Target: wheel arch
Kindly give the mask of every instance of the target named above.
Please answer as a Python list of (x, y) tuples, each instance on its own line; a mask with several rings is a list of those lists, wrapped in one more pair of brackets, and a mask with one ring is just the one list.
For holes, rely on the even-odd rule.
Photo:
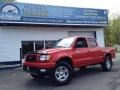
[(109, 53), (106, 53), (104, 59), (108, 56), (110, 57), (112, 65), (113, 65), (112, 57), (111, 53), (107, 52)]
[(66, 56), (59, 58), (56, 62), (56, 66), (59, 62), (63, 62), (61, 61), (69, 63), (73, 68), (73, 62), (71, 58), (67, 56)]
[(106, 53), (104, 57), (110, 56), (111, 59), (112, 57), (111, 53), (107, 52), (109, 53)]

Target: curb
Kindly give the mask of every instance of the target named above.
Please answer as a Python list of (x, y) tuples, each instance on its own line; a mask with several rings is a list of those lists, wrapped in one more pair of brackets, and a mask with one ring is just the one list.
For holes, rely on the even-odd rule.
[(18, 68), (23, 66), (20, 64), (16, 64), (18, 65), (2, 65), (0, 66), (0, 70), (2, 70), (13, 69)]

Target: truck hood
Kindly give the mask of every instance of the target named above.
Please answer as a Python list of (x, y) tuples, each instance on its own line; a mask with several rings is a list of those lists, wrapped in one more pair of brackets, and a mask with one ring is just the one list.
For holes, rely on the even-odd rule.
[(71, 49), (69, 48), (54, 48), (52, 49), (47, 49), (34, 51), (41, 54), (49, 54), (62, 51), (67, 51)]

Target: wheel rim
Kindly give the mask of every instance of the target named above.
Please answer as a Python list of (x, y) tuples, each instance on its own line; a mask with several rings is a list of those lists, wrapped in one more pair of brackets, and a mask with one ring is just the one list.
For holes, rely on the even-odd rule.
[(107, 68), (110, 69), (111, 67), (111, 62), (109, 58), (107, 58), (106, 63)]
[(67, 67), (64, 66), (60, 66), (56, 68), (58, 69), (55, 70), (55, 76), (57, 80), (62, 82), (66, 80), (67, 79), (69, 75), (69, 71), (68, 71)]

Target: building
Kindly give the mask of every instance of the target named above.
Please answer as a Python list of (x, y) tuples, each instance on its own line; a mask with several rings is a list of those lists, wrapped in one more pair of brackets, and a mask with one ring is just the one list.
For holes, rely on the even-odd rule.
[(98, 43), (101, 47), (104, 47), (104, 32), (103, 30), (106, 25), (107, 27), (108, 21), (108, 14), (107, 10), (99, 9), (80, 8), (68, 7), (53, 6), (47, 5), (30, 4), (22, 3), (8, 2), (10, 3), (2, 2), (0, 4), (0, 63), (4, 63), (13, 64), (20, 63), (22, 59), (26, 53), (35, 50), (37, 50), (51, 47), (56, 41), (57, 40), (65, 37), (77, 35), (80, 36), (90, 36), (95, 37)]

